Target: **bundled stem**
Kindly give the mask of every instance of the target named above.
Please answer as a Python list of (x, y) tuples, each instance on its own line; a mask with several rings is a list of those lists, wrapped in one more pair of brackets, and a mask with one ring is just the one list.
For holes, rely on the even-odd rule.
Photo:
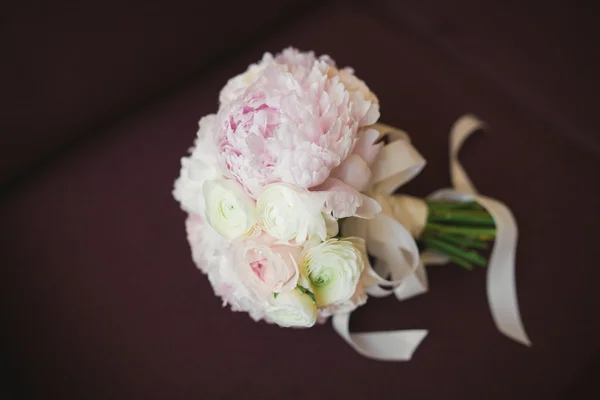
[(476, 202), (459, 202), (427, 201), (428, 209), (428, 218), (426, 226), (420, 238), (421, 245), (446, 257), (459, 266), (471, 270), (474, 265), (483, 266), (487, 265), (487, 259), (477, 251), (488, 249), (490, 241), (494, 240), (496, 231), (494, 221), (490, 214)]

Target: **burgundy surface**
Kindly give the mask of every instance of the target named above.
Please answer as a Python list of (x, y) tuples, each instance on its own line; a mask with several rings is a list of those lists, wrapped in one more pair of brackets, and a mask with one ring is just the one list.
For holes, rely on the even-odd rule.
[(237, 2), (233, 10), (231, 2), (186, 0), (158, 1), (154, 0), (132, 1), (107, 0), (100, 2), (55, 0), (38, 2), (18, 1), (3, 4), (0, 16), (0, 85), (5, 102), (1, 103), (0, 183), (77, 137), (127, 112), (132, 108), (191, 78), (202, 68), (252, 40), (267, 34), (286, 18), (306, 7), (307, 0), (280, 1), (274, 0), (262, 1), (259, 6), (251, 2)]
[(598, 130), (600, 119), (597, 110), (600, 81), (597, 77), (599, 49), (597, 16), (600, 12), (599, 4), (590, 2), (583, 7), (561, 0), (531, 0), (515, 2), (502, 2), (471, 0), (457, 0), (449, 2), (434, 0), (383, 0), (380, 14), (386, 16), (391, 20), (407, 25), (433, 42), (443, 51), (455, 57), (468, 66), (473, 72), (493, 82), (519, 105), (539, 118), (547, 120), (571, 140), (600, 154), (600, 134)]
[[(93, 399), (209, 399), (431, 398), (484, 399), (576, 398), (594, 387), (600, 358), (597, 283), (600, 279), (600, 247), (597, 243), (600, 159), (552, 121), (538, 116), (504, 90), (406, 25), (382, 16), (380, 8), (334, 4), (315, 7), (311, 13), (292, 19), (272, 36), (259, 41), (205, 73), (183, 89), (120, 118), (5, 190), (0, 206), (4, 274), (1, 281), (4, 362), (9, 369), (10, 387), (24, 398)], [(182, 156), (192, 143), (200, 116), (215, 111), (218, 92), (225, 80), (268, 51), (276, 51), (290, 44), (332, 55), (340, 65), (351, 65), (379, 96), (384, 122), (406, 129), (429, 163), (424, 172), (405, 189), (418, 196), (448, 185), (447, 135), (452, 122), (465, 112), (474, 112), (493, 128), (469, 141), (461, 157), (480, 192), (503, 200), (512, 208), (520, 225), (517, 280), (522, 315), (534, 346), (528, 349), (504, 337), (494, 328), (485, 296), (485, 269), (468, 273), (456, 267), (430, 267), (431, 293), (399, 304), (394, 299), (372, 300), (354, 315), (353, 326), (356, 330), (429, 328), (431, 333), (410, 363), (380, 363), (360, 357), (335, 334), (329, 324), (304, 331), (254, 324), (248, 316), (221, 308), (205, 277), (194, 268), (185, 239), (183, 222), (185, 217), (169, 194)]]

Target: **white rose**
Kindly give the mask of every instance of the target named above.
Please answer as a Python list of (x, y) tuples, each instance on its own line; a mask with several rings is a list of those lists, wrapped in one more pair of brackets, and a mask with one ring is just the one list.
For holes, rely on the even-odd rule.
[(303, 273), (310, 283), (316, 298), (316, 303), (319, 308), (342, 303), (352, 298), (355, 292), (365, 265), (363, 254), (360, 249), (364, 246), (364, 240), (357, 238), (345, 238), (340, 240), (336, 239), (330, 239), (307, 250), (302, 267)]
[[(265, 188), (257, 201), (257, 215), (262, 226), (271, 236), (282, 242), (289, 242), (294, 240), (298, 244), (303, 244), (308, 238), (318, 237), (322, 240), (326, 240), (328, 230), (326, 222), (321, 211), (323, 203), (319, 197), (312, 196), (307, 192), (299, 191), (285, 184), (271, 184)], [(335, 231), (330, 225), (330, 232)]]
[(207, 220), (214, 230), (224, 236), (232, 239), (248, 233), (252, 229), (256, 222), (256, 218), (254, 202), (245, 192), (240, 184), (232, 180), (209, 180), (204, 183), (203, 187), (204, 199), (206, 204), (206, 208), (205, 212)]
[(315, 324), (317, 317), (317, 309), (313, 300), (309, 294), (302, 292), (299, 288), (292, 291), (282, 292), (270, 299), (265, 309), (266, 316), (273, 322), (283, 327), (310, 327)]

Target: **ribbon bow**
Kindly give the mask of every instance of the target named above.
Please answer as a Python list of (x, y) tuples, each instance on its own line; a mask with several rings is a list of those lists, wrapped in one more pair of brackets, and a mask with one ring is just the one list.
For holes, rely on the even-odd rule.
[[(372, 169), (372, 185), (368, 193), (382, 204), (382, 211), (372, 219), (351, 218), (344, 222), (341, 233), (345, 236), (357, 236), (365, 239), (368, 251), (377, 258), (373, 265), (375, 284), (366, 289), (369, 296), (382, 297), (394, 294), (399, 302), (428, 291), (428, 285), (425, 264), (444, 264), (449, 260), (430, 252), (420, 254), (414, 238), (425, 224), (427, 217), (427, 207), (398, 196), (392, 196), (393, 192), (416, 176), (425, 165), (425, 160), (411, 144), (408, 135), (402, 131), (382, 124), (376, 124), (374, 128), (388, 136), (390, 142), (382, 148), (378, 159)], [(515, 257), (518, 232), (516, 222), (509, 208), (499, 201), (478, 194), (475, 188), (458, 159), (458, 154), (465, 140), (477, 130), (484, 127), (483, 122), (471, 115), (464, 115), (453, 125), (450, 135), (450, 169), (453, 188), (439, 190), (430, 195), (431, 199), (455, 201), (476, 201), (487, 210), (494, 219), (496, 227), (496, 237), (491, 253), (487, 269), (487, 296), (491, 313), (498, 330), (510, 338), (527, 346), (531, 345), (522, 323), (518, 306), (515, 281)], [(337, 333), (358, 352), (368, 358), (390, 361), (409, 361), (413, 354), (428, 333), (425, 329), (368, 332), (360, 333), (349, 333), (350, 312), (333, 315), (332, 324)]]

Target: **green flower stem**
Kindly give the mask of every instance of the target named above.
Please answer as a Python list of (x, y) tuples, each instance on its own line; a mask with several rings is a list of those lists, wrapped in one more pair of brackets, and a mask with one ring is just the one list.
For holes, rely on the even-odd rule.
[(475, 240), (484, 241), (493, 241), (495, 238), (495, 231), (493, 235), (478, 235), (470, 236), (468, 237)]
[(466, 202), (458, 202), (436, 201), (426, 201), (427, 204), (430, 210), (473, 210), (475, 211), (480, 210), (484, 210), (484, 208), (474, 201)]
[(473, 265), (469, 261), (458, 256), (453, 253), (448, 251), (444, 246), (438, 246), (438, 243), (427, 238), (423, 238), (422, 240), (425, 245), (430, 249), (434, 251), (440, 255), (447, 257), (450, 261), (468, 270), (473, 270)]
[(460, 246), (480, 249), (484, 249), (488, 248), (488, 244), (483, 241), (463, 236), (447, 234), (443, 235), (436, 236), (439, 239), (451, 244)]
[(431, 223), (427, 222), (424, 233), (433, 232), (443, 235), (448, 234), (457, 234), (459, 235), (476, 237), (480, 240), (484, 240), (495, 237), (495, 228), (476, 227), (468, 226), (459, 226), (443, 225)]
[(487, 264), (487, 260), (475, 252), (463, 250), (453, 245), (431, 237), (426, 237), (422, 240), (428, 247), (435, 251), (442, 252), (475, 264), (477, 265), (484, 266)]
[(430, 210), (428, 218), (428, 222), (436, 223), (440, 222), (449, 223), (481, 225), (485, 225), (491, 227), (495, 226), (493, 218), (485, 211), (461, 210)]
[(462, 202), (432, 201), (426, 201), (428, 208), (428, 214), (427, 223), (419, 240), (424, 247), (446, 257), (454, 263), (464, 268), (471, 270), (474, 265), (485, 266), (487, 262), (486, 258), (479, 254), (478, 250), (488, 249), (488, 241), (493, 241), (496, 235), (495, 222), (491, 215), (480, 205), (476, 201)]

